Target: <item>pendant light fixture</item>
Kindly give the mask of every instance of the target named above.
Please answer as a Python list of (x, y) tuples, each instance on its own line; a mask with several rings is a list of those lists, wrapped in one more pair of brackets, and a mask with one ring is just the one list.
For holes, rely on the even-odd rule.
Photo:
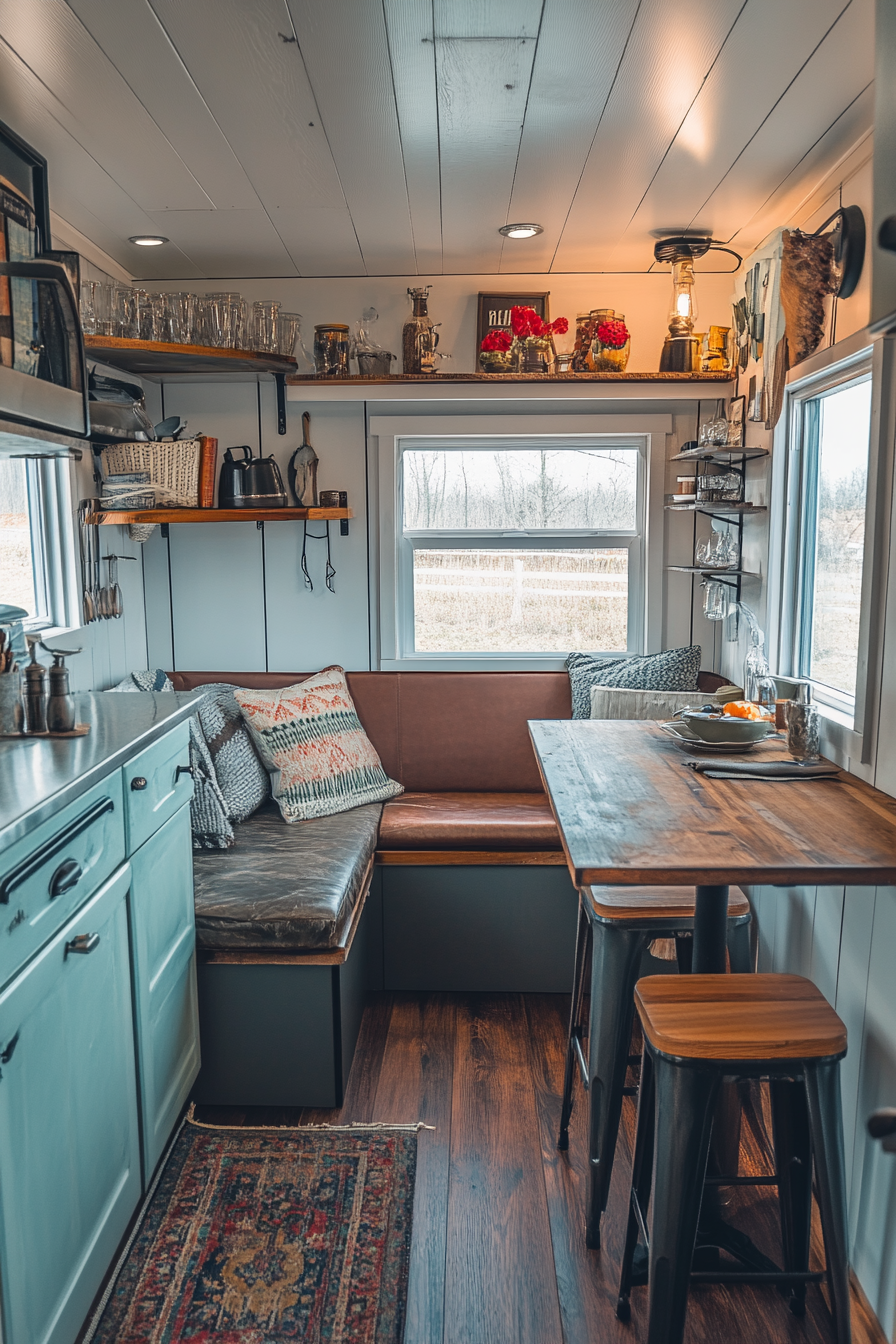
[(665, 338), (660, 361), (660, 372), (694, 372), (700, 369), (701, 360), (700, 343), (694, 333), (697, 305), (695, 286), (694, 262), (711, 250), (724, 251), (735, 257), (739, 267), (742, 256), (706, 235), (676, 235), (659, 240), (654, 247), (655, 261), (672, 263), (672, 295), (669, 313), (669, 335)]

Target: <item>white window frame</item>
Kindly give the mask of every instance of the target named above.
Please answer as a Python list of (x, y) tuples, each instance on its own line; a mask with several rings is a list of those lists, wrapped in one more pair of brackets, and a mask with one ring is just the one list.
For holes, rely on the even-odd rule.
[(66, 458), (55, 456), (49, 457), (27, 454), (25, 466), (34, 573), (36, 610), (22, 625), (27, 632), (48, 635), (79, 627), (83, 624), (81, 616), (79, 581), (76, 564), (73, 518), (72, 463)]
[(887, 580), (890, 490), (889, 473), (892, 469), (892, 342), (877, 340), (872, 348), (865, 333), (857, 333), (836, 356), (813, 360), (813, 371), (789, 383), (774, 445), (771, 528), (769, 606), (770, 648), (776, 651), (777, 671), (783, 677), (798, 675), (802, 538), (802, 416), (805, 403), (818, 395), (871, 374), (871, 416), (857, 678), (854, 702), (819, 685), (815, 695), (822, 718), (822, 748), (825, 754), (852, 771), (870, 779), (880, 694), (884, 597)]
[[(561, 670), (566, 656), (557, 652), (497, 653), (450, 653), (418, 652), (413, 649), (413, 550), (435, 534), (402, 533), (399, 461), (403, 443), (419, 448), (421, 439), (447, 440), (454, 446), (463, 440), (527, 440), (568, 438), (573, 448), (576, 440), (638, 450), (640, 514), (637, 533), (561, 530), (534, 534), (555, 549), (626, 547), (629, 551), (630, 590), (628, 644), (632, 652), (659, 651), (662, 637), (662, 567), (663, 493), (666, 435), (673, 431), (670, 415), (559, 415), (417, 416), (372, 417), (369, 426), (371, 438), (371, 508), (381, 520), (377, 535), (371, 535), (371, 610), (378, 615), (372, 630), (372, 664), (383, 670)], [(454, 531), (441, 534), (446, 549), (533, 549), (533, 535), (474, 532), (466, 538)]]

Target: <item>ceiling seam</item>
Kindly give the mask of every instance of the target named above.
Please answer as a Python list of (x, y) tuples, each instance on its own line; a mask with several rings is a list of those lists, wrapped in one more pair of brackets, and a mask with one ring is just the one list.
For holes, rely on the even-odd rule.
[[(535, 70), (538, 54), (538, 46), (540, 39), (543, 25), (545, 9), (545, 0), (542, 0), (537, 30), (535, 36), (535, 43), (519, 136), (518, 145), (505, 216), (505, 226), (510, 222), (509, 215), (520, 159), (525, 126), (531, 96)], [(502, 234), (498, 263), (498, 273), (501, 273), (503, 254), (507, 240)]]
[(625, 228), (622, 232), (626, 232), (633, 222), (645, 200), (656, 178), (678, 137), (684, 124), (722, 53), (747, 6), (748, 0), (743, 0), (741, 7), (719, 47), (714, 58), (707, 70), (667, 148), (662, 156)]
[[(806, 59), (783, 90), (780, 95), (749, 139), (741, 149), (726, 171), (716, 184), (713, 190), (701, 204), (692, 217), (689, 225), (697, 218), (707, 205), (715, 193), (730, 174), (750, 145), (762, 129), (780, 103), (809, 64), (840, 21), (851, 6), (853, 0), (848, 0), (848, 2), (843, 8), (816, 44)], [(826, 129), (806, 152), (807, 155), (811, 150), (836, 122), (843, 113), (842, 111), (836, 119)], [(741, 229), (737, 229), (726, 242), (737, 236)], [(749, 223), (749, 219), (745, 224), (740, 227), (745, 227)], [(798, 162), (802, 162), (805, 153)], [(753, 218), (758, 211), (757, 211), (749, 218)], [(762, 209), (765, 203), (758, 208)], [(854, 100), (847, 106), (851, 106)], [(795, 170), (791, 168), (791, 173)], [(786, 176), (782, 181), (786, 181)], [(775, 189), (777, 191), (780, 184)], [(770, 195), (767, 199), (771, 199)]]
[[(773, 189), (762, 203), (742, 226), (736, 230), (726, 242), (733, 242), (743, 230), (747, 228), (753, 219), (760, 215), (788, 179), (798, 170), (800, 165), (812, 151), (837, 124), (855, 104), (874, 84), (873, 79), (862, 89), (826, 128), (808, 148), (797, 162)], [(838, 162), (842, 162), (845, 157), (854, 150), (856, 145), (852, 145), (841, 158)], [(858, 139), (857, 144), (867, 137), (867, 132)], [(818, 184), (812, 190), (817, 190)], [(803, 203), (801, 202), (797, 209), (798, 210)]]
[(381, 0), (381, 8), (382, 12), (393, 99), (405, 187), (409, 226), (411, 233), (415, 262), (415, 274), (419, 276), (420, 272), (413, 218), (411, 206), (402, 133), (401, 119), (399, 110), (394, 67), (385, 0)]
[[(579, 189), (598, 134), (610, 100), (617, 83), (640, 13), (643, 0), (638, 0), (637, 7), (622, 51), (587, 152), (584, 158), (582, 168), (573, 191), (565, 217), (546, 273), (554, 274), (553, 266)], [(556, 274), (565, 274), (570, 272), (556, 272)]]

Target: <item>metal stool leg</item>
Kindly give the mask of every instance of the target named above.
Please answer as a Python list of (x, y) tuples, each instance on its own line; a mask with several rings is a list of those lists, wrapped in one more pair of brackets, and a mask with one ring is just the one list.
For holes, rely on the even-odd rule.
[(634, 1011), (634, 993), (641, 953), (646, 942), (645, 936), (637, 931), (621, 930), (596, 922), (591, 929), (593, 938), (589, 1040), (589, 1176), (586, 1216), (586, 1246), (595, 1248), (600, 1246), (600, 1217), (607, 1203), (622, 1106)]
[[(805, 1084), (801, 1082), (773, 1078), (770, 1083), (775, 1161), (778, 1183), (784, 1269), (789, 1272), (805, 1272), (809, 1267), (812, 1196), (812, 1154)], [(787, 1289), (781, 1288), (790, 1298), (790, 1310), (801, 1317), (805, 1312), (806, 1283)]]
[(656, 1097), (655, 1184), (650, 1232), (648, 1344), (681, 1344), (684, 1334), (689, 1283), (708, 1156), (712, 1114), (721, 1081), (717, 1071), (678, 1066), (657, 1055), (654, 1061), (656, 1072)]
[(575, 1041), (581, 1041), (584, 1024), (584, 979), (591, 935), (590, 923), (585, 912), (582, 898), (580, 893), (574, 968), (574, 974), (564, 1079), (560, 1126), (557, 1147), (562, 1151), (567, 1150), (569, 1145), (568, 1129), (573, 1105), (573, 1084), (578, 1063)]
[(652, 1178), (655, 1125), (655, 1096), (653, 1064), (649, 1051), (645, 1048), (642, 1055), (641, 1078), (638, 1099), (638, 1110), (626, 1237), (621, 1264), (620, 1285), (616, 1311), (618, 1319), (627, 1322), (630, 1318), (630, 1291), (633, 1284), (633, 1261), (643, 1218), (647, 1213)]
[(850, 1298), (848, 1270), (846, 1194), (839, 1061), (818, 1064), (807, 1062), (805, 1069), (805, 1083), (811, 1127), (819, 1201), (827, 1264), (827, 1276), (831, 1294), (837, 1344), (851, 1344)]

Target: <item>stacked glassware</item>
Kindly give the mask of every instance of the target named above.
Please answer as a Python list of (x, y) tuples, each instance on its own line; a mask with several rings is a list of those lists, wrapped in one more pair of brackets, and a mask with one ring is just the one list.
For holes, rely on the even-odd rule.
[(296, 358), (301, 371), (313, 370), (313, 363), (302, 342), (301, 314), (282, 312), (280, 303), (272, 300), (250, 303), (237, 292), (218, 292), (199, 294), (184, 291), (152, 292), (140, 287), (84, 279), (80, 288), (80, 307), (84, 334), (166, 343), (240, 349), (256, 353), (274, 353)]

